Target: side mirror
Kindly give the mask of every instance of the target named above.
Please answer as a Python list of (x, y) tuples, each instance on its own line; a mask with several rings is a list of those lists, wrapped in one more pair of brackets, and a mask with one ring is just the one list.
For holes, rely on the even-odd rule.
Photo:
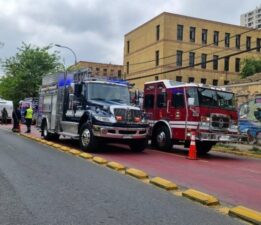
[(188, 105), (190, 106), (194, 106), (195, 102), (195, 98), (190, 98), (192, 97), (188, 98)]

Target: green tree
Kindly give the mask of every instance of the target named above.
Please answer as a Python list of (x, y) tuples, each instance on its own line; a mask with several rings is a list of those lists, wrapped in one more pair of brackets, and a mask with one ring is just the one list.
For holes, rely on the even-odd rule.
[(49, 45), (42, 48), (33, 46), (23, 43), (16, 54), (16, 55), (7, 59), (2, 62), (2, 66), (6, 75), (0, 79), (0, 94), (3, 98), (12, 100), (16, 103), (20, 100), (29, 97), (38, 97), (38, 92), (42, 77), (47, 74), (61, 70), (62, 66), (59, 62), (59, 57), (56, 52), (52, 53), (47, 52), (53, 46)]
[(255, 74), (261, 72), (261, 57), (259, 58), (248, 58), (244, 59), (243, 63), (242, 64), (242, 68), (240, 74), (241, 78), (245, 78), (247, 77)]

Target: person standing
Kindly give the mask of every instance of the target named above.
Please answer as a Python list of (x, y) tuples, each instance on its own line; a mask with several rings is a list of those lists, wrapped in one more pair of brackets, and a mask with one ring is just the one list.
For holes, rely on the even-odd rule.
[(5, 107), (4, 107), (2, 111), (2, 124), (7, 124), (8, 113)]
[(25, 117), (27, 129), (26, 133), (30, 133), (31, 131), (31, 127), (33, 115), (33, 110), (31, 106), (30, 106), (26, 109), (25, 113), (24, 117)]
[(21, 115), (20, 108), (19, 106), (13, 111), (12, 115), (13, 121), (13, 127), (12, 131), (15, 132), (20, 132), (20, 127)]

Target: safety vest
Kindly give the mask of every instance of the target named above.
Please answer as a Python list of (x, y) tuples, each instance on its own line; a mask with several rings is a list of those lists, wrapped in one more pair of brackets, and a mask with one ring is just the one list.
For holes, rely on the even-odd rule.
[(32, 119), (33, 115), (33, 111), (32, 108), (28, 108), (26, 111), (25, 119)]

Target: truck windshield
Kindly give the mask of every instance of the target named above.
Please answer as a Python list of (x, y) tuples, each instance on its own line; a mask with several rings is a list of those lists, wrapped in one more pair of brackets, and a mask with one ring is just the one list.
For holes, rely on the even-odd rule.
[(88, 100), (97, 100), (111, 102), (116, 102), (121, 103), (130, 104), (130, 96), (128, 87), (126, 86), (117, 85), (105, 83), (89, 83), (88, 86), (87, 91), (88, 89)]
[(204, 88), (193, 88), (195, 87), (188, 89), (188, 92), (187, 90), (188, 97), (196, 99), (195, 100), (195, 105), (211, 107), (216, 107), (229, 109), (233, 109), (237, 108), (235, 106), (234, 94), (233, 93), (216, 90)]

